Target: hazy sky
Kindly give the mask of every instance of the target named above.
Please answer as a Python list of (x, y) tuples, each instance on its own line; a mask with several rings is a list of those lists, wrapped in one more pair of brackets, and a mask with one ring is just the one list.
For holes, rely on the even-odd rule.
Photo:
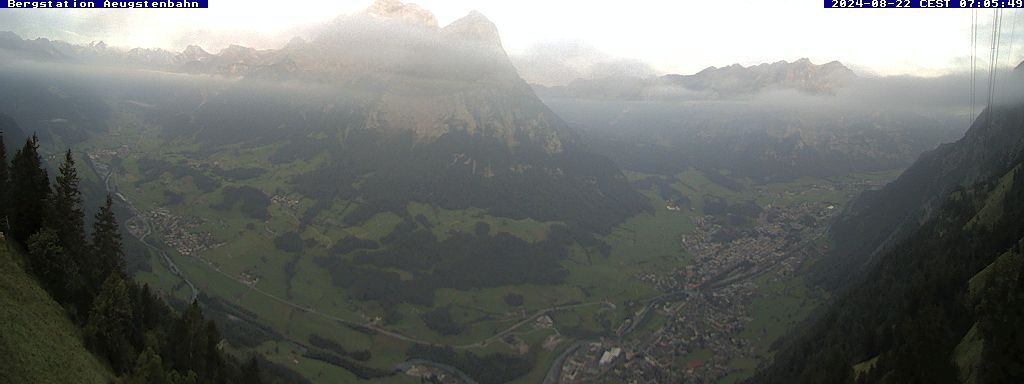
[[(816, 63), (839, 60), (860, 71), (893, 74), (935, 75), (963, 66), (969, 54), (971, 11), (915, 9), (897, 10), (823, 9), (820, 0), (750, 1), (733, 2), (674, 0), (665, 1), (637, 0), (622, 2), (586, 0), (424, 0), (413, 1), (434, 12), (442, 26), (476, 8), (497, 24), (507, 50), (513, 54), (526, 51), (536, 43), (556, 41), (583, 42), (613, 56), (643, 60), (662, 73), (692, 73), (706, 67), (738, 63), (746, 65), (807, 57)], [(211, 0), (207, 10), (0, 10), (0, 30), (11, 30), (25, 37), (47, 37), (82, 43), (101, 39), (112, 45), (131, 47), (158, 47), (179, 50), (191, 42), (215, 52), (230, 43), (274, 49), (296, 35), (308, 34), (309, 27), (366, 8), (373, 0)], [(978, 53), (986, 58), (989, 46), (991, 12), (983, 11), (979, 18), (984, 22)], [(1001, 63), (1019, 62), (1024, 55), (1024, 49), (1004, 44)], [(1004, 13), (1004, 42), (1017, 34), (1014, 25), (1019, 13)]]

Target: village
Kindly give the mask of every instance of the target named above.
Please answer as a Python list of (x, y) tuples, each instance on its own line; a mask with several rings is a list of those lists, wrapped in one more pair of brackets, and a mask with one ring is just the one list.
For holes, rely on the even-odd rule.
[(166, 208), (155, 208), (141, 214), (146, 217), (134, 217), (126, 222), (129, 233), (136, 237), (142, 238), (147, 235), (149, 230), (144, 224), (148, 222), (159, 236), (164, 244), (185, 256), (198, 256), (204, 251), (217, 246), (221, 243), (211, 234), (206, 232), (194, 232), (194, 228), (203, 223), (203, 219), (196, 217), (185, 218), (174, 214)]
[[(802, 202), (786, 206), (765, 206), (761, 213), (738, 226), (723, 216), (700, 215), (694, 219), (695, 230), (680, 237), (681, 248), (693, 257), (693, 263), (666, 272), (650, 271), (636, 276), (665, 294), (632, 311), (633, 316), (622, 323), (616, 336), (593, 341), (571, 353), (562, 363), (559, 382), (569, 383), (612, 382), (640, 383), (678, 382), (713, 383), (735, 371), (733, 364), (737, 359), (755, 359), (764, 353), (740, 335), (752, 320), (748, 304), (759, 290), (754, 278), (767, 274), (767, 281), (777, 281), (793, 275), (813, 252), (810, 244), (824, 233), (828, 219), (837, 212), (832, 202)], [(665, 320), (652, 332), (629, 332), (643, 327), (655, 315)]]

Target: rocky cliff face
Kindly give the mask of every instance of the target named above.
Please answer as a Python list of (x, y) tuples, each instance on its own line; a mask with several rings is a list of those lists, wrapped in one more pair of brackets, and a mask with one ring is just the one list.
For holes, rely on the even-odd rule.
[(396, 0), (376, 0), (364, 13), (387, 20), (394, 20), (411, 25), (418, 25), (427, 28), (438, 28), (438, 23), (435, 16), (429, 11), (422, 8), (416, 4), (406, 4)]
[(8, 33), (0, 37), (0, 47), (35, 60), (126, 66), (174, 72), (215, 75), (254, 81), (280, 81), (331, 84), (359, 95), (365, 110), (365, 127), (393, 131), (413, 131), (420, 140), (431, 141), (449, 132), (462, 132), (498, 139), (513, 148), (525, 145), (552, 153), (560, 152), (574, 141), (573, 134), (560, 119), (545, 106), (519, 76), (503, 49), (497, 27), (483, 15), (475, 11), (443, 28), (439, 27), (433, 14), (414, 4), (406, 4), (396, 0), (378, 0), (363, 12), (338, 18), (310, 41), (294, 39), (281, 49), (261, 50), (233, 45), (213, 55), (194, 45), (179, 53), (149, 49), (121, 50), (104, 45), (78, 46), (41, 39), (29, 41)]
[(288, 59), (297, 62), (296, 76), (336, 82), (376, 95), (368, 103), (367, 126), (388, 131), (412, 130), (422, 140), (432, 140), (450, 132), (460, 132), (497, 139), (513, 148), (526, 145), (552, 153), (560, 152), (573, 141), (573, 134), (562, 121), (547, 108), (519, 76), (503, 49), (497, 27), (483, 15), (476, 11), (442, 28), (437, 27), (432, 15), (420, 8), (391, 1), (376, 2), (367, 12), (339, 19), (329, 29), (302, 48), (271, 53), (275, 60)]
[(472, 11), (466, 16), (451, 23), (442, 30), (442, 34), (449, 38), (461, 40), (465, 42), (480, 44), (486, 49), (502, 48), (502, 45), (496, 24), (494, 24), (482, 14), (476, 11)]

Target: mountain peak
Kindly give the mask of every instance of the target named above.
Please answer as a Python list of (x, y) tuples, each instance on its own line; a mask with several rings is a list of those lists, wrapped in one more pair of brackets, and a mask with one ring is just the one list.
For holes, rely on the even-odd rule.
[(22, 40), (22, 38), (17, 34), (11, 31), (0, 31), (0, 39)]
[[(706, 73), (718, 70), (718, 67), (714, 66), (709, 66), (705, 68), (698, 72), (698, 74), (702, 73)], [(676, 76), (683, 76), (685, 75), (673, 74), (671, 75)]]
[(289, 41), (284, 47), (284, 49), (296, 49), (301, 47), (307, 44), (307, 41), (301, 37), (297, 36), (289, 40)]
[(443, 28), (443, 32), (449, 35), (463, 40), (501, 47), (501, 41), (497, 26), (481, 13), (474, 10), (465, 16), (455, 21)]
[(245, 57), (254, 56), (256, 52), (256, 49), (235, 44), (230, 44), (229, 46), (221, 50), (217, 55), (224, 56)]
[(190, 60), (202, 60), (211, 56), (210, 54), (198, 45), (189, 45), (181, 52), (180, 57)]
[(417, 26), (432, 28), (438, 28), (438, 23), (436, 17), (429, 11), (414, 3), (403, 3), (398, 0), (376, 0), (370, 7), (365, 10), (365, 13), (379, 18), (398, 21)]

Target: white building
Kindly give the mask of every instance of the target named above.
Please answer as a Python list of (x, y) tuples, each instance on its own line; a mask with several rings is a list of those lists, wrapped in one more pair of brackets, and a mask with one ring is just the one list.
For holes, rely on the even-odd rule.
[(605, 366), (609, 364), (615, 360), (621, 353), (622, 349), (618, 347), (614, 347), (609, 350), (604, 352), (600, 358), (599, 363), (601, 366)]

